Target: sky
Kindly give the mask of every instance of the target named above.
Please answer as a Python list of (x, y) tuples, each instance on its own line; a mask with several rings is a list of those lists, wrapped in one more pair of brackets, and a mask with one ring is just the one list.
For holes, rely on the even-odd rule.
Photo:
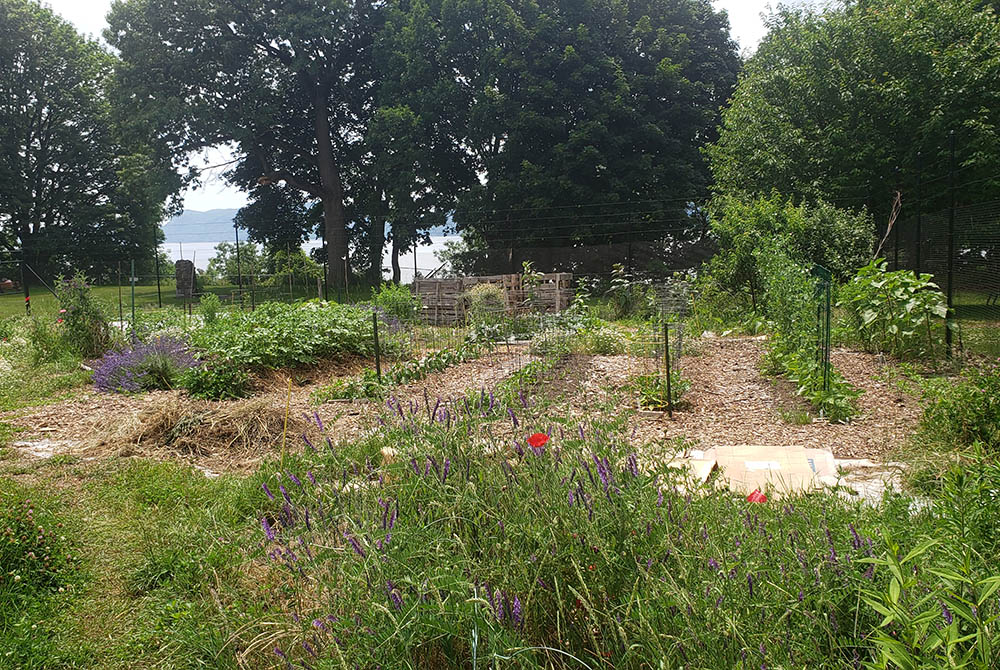
[[(752, 52), (766, 32), (761, 16), (767, 13), (773, 4), (771, 0), (712, 0), (716, 9), (728, 11), (733, 36), (738, 43), (742, 53), (748, 54)], [(222, 169), (209, 171), (203, 174), (203, 184), (185, 193), (185, 209), (204, 211), (217, 208), (239, 208), (247, 202), (245, 194), (226, 185), (221, 177)], [(82, 32), (98, 38), (106, 26), (105, 17), (112, 0), (42, 0), (56, 12), (74, 24)], [(227, 161), (230, 155), (223, 149), (211, 151), (199, 158), (202, 166), (214, 165)], [(814, 0), (800, 0), (799, 4)]]

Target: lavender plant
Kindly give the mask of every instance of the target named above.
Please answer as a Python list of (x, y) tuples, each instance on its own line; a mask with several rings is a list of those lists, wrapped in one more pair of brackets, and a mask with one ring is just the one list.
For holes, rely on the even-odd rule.
[(146, 342), (136, 342), (124, 349), (108, 351), (95, 365), (93, 383), (97, 389), (104, 392), (132, 393), (157, 389), (169, 389), (175, 387), (179, 375), (184, 371), (196, 366), (197, 362), (184, 341), (168, 337), (158, 337)]
[[(266, 648), (250, 646), (280, 665), (332, 666), (365, 658), (363, 667), (487, 667), (499, 663), (516, 667), (657, 667), (724, 668), (796, 667), (853, 668), (875, 659), (869, 637), (883, 617), (862, 601), (859, 592), (885, 590), (892, 572), (881, 563), (886, 528), (910, 528), (913, 522), (907, 499), (890, 495), (880, 508), (848, 503), (833, 495), (799, 496), (757, 506), (716, 488), (700, 488), (664, 466), (644, 460), (630, 445), (629, 429), (622, 421), (609, 419), (578, 426), (550, 417), (522, 397), (511, 403), (486, 391), (449, 403), (429, 397), (421, 404), (388, 398), (377, 434), (336, 448), (308, 444), (303, 467), (276, 472), (261, 488), (260, 553), (288, 621)], [(519, 436), (508, 441), (490, 437), (501, 420)], [(985, 617), (998, 614), (995, 597), (980, 606)]]

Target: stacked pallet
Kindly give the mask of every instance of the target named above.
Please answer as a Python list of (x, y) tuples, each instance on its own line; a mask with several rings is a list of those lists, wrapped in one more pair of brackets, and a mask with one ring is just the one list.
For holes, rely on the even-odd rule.
[(567, 308), (572, 298), (572, 273), (552, 273), (540, 275), (528, 280), (521, 274), (496, 275), (450, 279), (415, 279), (412, 289), (421, 302), (421, 317), (424, 322), (436, 325), (463, 323), (468, 303), (467, 293), (474, 286), (485, 283), (497, 284), (504, 290), (506, 311), (511, 314), (521, 311), (559, 312)]

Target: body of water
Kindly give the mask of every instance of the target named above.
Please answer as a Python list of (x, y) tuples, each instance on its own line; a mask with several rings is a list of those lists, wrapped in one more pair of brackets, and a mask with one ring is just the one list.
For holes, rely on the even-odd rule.
[[(410, 283), (414, 275), (414, 263), (421, 275), (428, 275), (441, 265), (435, 254), (445, 249), (445, 242), (461, 240), (459, 236), (431, 237), (431, 244), (418, 247), (415, 253), (411, 252), (400, 258), (402, 283)], [(215, 247), (219, 242), (197, 242), (195, 243), (171, 243), (161, 245), (161, 249), (167, 252), (172, 261), (183, 259), (192, 260), (198, 269), (205, 270), (215, 254)], [(391, 250), (387, 248), (383, 260), (383, 277), (387, 278), (391, 277)], [(322, 243), (317, 240), (308, 242), (302, 247), (307, 251), (320, 247)]]

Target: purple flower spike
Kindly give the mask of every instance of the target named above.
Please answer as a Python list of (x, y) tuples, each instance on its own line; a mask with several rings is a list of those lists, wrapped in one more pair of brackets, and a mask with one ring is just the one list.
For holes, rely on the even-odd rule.
[(443, 467), (442, 482), (443, 483), (446, 481), (449, 473), (451, 464), (450, 457), (446, 457)]
[(498, 622), (502, 622), (504, 618), (504, 609), (503, 596), (502, 592), (498, 589), (494, 594), (495, 608)]
[(515, 429), (519, 427), (519, 423), (517, 418), (515, 414), (511, 408), (508, 408), (507, 411)]
[(515, 625), (518, 628), (522, 627), (523, 621), (522, 616), (522, 612), (521, 603), (518, 596), (515, 595), (513, 602), (512, 611), (512, 618)]
[(305, 433), (303, 433), (302, 436), (304, 443), (308, 446), (311, 451), (316, 452), (316, 448)]
[(953, 622), (953, 616), (946, 604), (942, 600), (941, 602), (942, 616), (945, 622), (945, 624), (950, 626)]
[(286, 503), (291, 504), (291, 501), (287, 491), (284, 486), (279, 484), (279, 489), (284, 499), (285, 499)]
[(262, 488), (265, 493), (270, 500), (275, 500), (274, 496), (267, 486), (266, 483), (262, 483)]
[(313, 416), (315, 420), (316, 424), (320, 431), (324, 431), (324, 427), (323, 423), (318, 414), (318, 412), (314, 411)]
[(269, 523), (266, 517), (261, 517), (261, 525), (264, 532), (268, 540), (271, 541), (275, 540), (275, 534), (273, 529)]
[(287, 473), (288, 476), (291, 481), (295, 484), (300, 487), (302, 487), (302, 482), (292, 473)]
[(315, 486), (317, 485), (316, 479), (311, 471), (307, 471), (306, 475), (310, 482)]

